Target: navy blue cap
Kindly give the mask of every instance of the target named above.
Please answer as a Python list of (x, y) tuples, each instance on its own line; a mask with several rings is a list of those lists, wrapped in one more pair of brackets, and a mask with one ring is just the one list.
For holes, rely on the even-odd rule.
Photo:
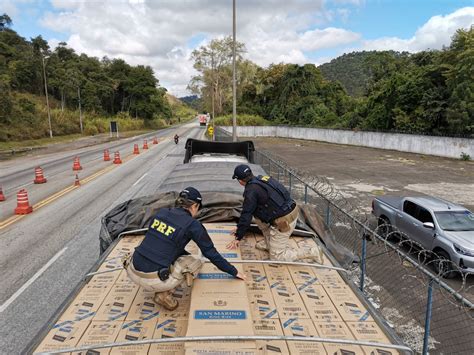
[(180, 192), (179, 197), (181, 197), (199, 203), (200, 206), (202, 206), (202, 197), (199, 191), (193, 187), (187, 187)]
[(235, 179), (242, 180), (246, 178), (252, 174), (252, 172), (249, 166), (244, 164), (240, 165), (238, 165), (234, 170), (234, 175), (233, 173), (232, 179)]

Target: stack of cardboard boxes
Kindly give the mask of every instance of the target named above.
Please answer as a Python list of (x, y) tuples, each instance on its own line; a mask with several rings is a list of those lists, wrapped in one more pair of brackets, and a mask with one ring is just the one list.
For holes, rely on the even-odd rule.
[[(182, 286), (173, 291), (180, 304), (176, 310), (170, 312), (155, 304), (152, 292), (147, 292), (135, 285), (128, 277), (124, 270), (92, 276), (44, 339), (36, 351), (58, 350), (69, 347), (126, 341), (187, 336), (266, 335), (307, 336), (359, 340), (389, 343), (389, 340), (359, 299), (337, 271), (303, 266), (289, 266), (273, 264), (234, 264), (237, 268), (247, 276), (247, 281), (238, 280), (224, 273), (211, 264), (207, 262), (199, 272), (192, 288)], [(338, 344), (275, 340), (268, 341), (196, 342), (126, 346), (93, 350), (93, 354), (165, 354), (169, 355), (200, 354), (252, 355), (257, 354), (397, 354), (394, 350)], [(206, 227), (218, 251), (231, 262), (240, 259), (249, 260), (268, 259), (268, 253), (255, 249), (255, 244), (262, 236), (249, 233), (241, 244), (240, 250), (229, 250), (225, 247), (233, 238), (231, 234), (233, 227), (211, 224)], [(143, 238), (134, 236), (122, 238), (98, 270), (107, 270), (120, 266), (122, 256), (133, 251)], [(294, 247), (308, 247), (315, 242), (307, 238), (292, 238), (291, 242)], [(200, 251), (193, 242), (185, 248), (194, 255)]]

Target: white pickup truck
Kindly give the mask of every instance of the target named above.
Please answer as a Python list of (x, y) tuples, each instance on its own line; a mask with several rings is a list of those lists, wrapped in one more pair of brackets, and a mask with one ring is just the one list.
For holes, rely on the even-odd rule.
[(435, 254), (434, 265), (438, 273), (447, 278), (455, 277), (457, 271), (470, 273), (474, 273), (474, 214), (462, 206), (434, 197), (428, 196), (424, 197), (383, 197), (375, 198), (372, 203), (372, 212), (378, 219), (379, 231), (386, 236), (401, 234), (405, 237), (415, 242), (423, 248), (431, 251)]

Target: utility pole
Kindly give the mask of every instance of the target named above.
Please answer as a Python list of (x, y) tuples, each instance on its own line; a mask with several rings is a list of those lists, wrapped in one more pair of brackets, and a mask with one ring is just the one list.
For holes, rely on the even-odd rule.
[(237, 141), (236, 114), (237, 116), (236, 109), (236, 0), (233, 0), (233, 58), (232, 62), (233, 68), (233, 132), (232, 138), (234, 143)]
[(79, 110), (80, 126), (81, 134), (83, 134), (83, 127), (82, 116), (81, 101), (80, 92), (80, 88), (78, 85), (78, 96)]
[(54, 138), (53, 137), (51, 122), (51, 118), (49, 102), (48, 95), (47, 81), (46, 77), (45, 64), (45, 60), (44, 62), (45, 56), (44, 57), (43, 53), (41, 53), (42, 57), (43, 73), (44, 77), (44, 81), (46, 100), (47, 106), (48, 118), (49, 128), (50, 138)]

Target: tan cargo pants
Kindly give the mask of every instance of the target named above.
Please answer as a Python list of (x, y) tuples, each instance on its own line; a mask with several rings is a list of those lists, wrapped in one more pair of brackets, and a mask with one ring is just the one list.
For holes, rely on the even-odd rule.
[(131, 258), (128, 259), (128, 265), (125, 267), (128, 275), (132, 281), (141, 286), (147, 291), (159, 293), (173, 290), (180, 285), (185, 279), (184, 273), (189, 273), (193, 275), (193, 278), (198, 273), (203, 263), (200, 257), (191, 255), (185, 255), (178, 258), (171, 267), (171, 272), (169, 277), (167, 280), (163, 281), (159, 279), (157, 272), (146, 273), (138, 271), (134, 268)]
[(296, 226), (298, 215), (298, 207), (295, 207), (296, 211), (294, 211), (290, 214), (292, 218), (288, 222), (289, 228), (284, 228), (283, 232), (279, 230), (276, 226), (266, 223), (256, 218), (255, 219), (257, 225), (262, 232), (266, 243), (260, 243), (260, 249), (264, 249), (261, 246), (266, 244), (271, 260), (284, 261), (296, 261), (313, 257), (314, 254), (311, 252), (310, 248), (300, 248), (294, 249), (289, 243), (291, 234), (292, 234)]

